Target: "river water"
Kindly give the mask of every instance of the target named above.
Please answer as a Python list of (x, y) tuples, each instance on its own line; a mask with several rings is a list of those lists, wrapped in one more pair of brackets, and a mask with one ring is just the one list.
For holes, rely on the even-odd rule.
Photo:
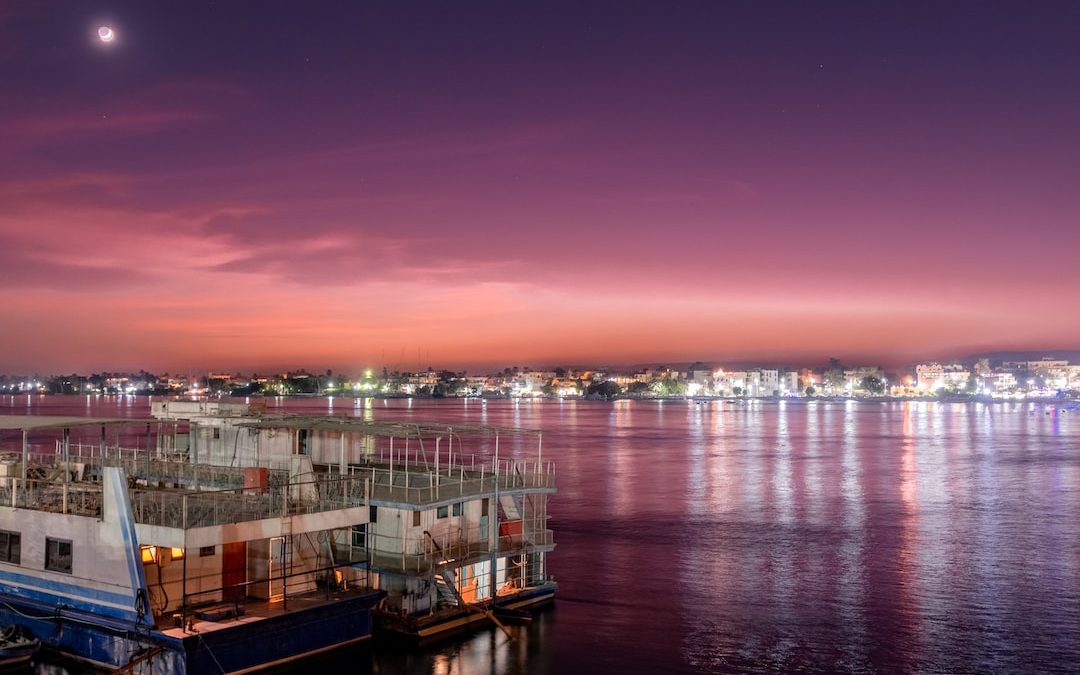
[[(439, 420), (543, 429), (544, 458), (557, 461), (558, 493), (549, 504), (557, 545), (549, 564), (560, 585), (557, 603), (529, 626), (514, 627), (514, 640), (493, 629), (414, 652), (378, 645), (330, 663), (327, 668), (370, 673), (845, 672), (1077, 672), (1080, 668), (1080, 411), (1033, 403), (842, 402), (745, 402), (369, 400), (286, 399), (270, 403), (292, 412), (354, 414), (376, 419)], [(150, 413), (147, 398), (2, 397), (0, 414), (39, 413), (144, 417)]]

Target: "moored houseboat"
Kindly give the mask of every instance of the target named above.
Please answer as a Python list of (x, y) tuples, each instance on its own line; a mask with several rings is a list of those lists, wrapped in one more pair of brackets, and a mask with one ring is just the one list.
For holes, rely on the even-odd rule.
[[(246, 672), (287, 663), (370, 639), (373, 607), (386, 595), (367, 586), (367, 570), (333, 544), (367, 522), (370, 507), (362, 476), (320, 477), (270, 469), (198, 465), (160, 457), (148, 446), (141, 451), (106, 446), (106, 429), (133, 423), (129, 420), (0, 416), (0, 430), (22, 430), (22, 446), (9, 454), (0, 483), (0, 625), (13, 625), (45, 646), (98, 667), (148, 673)], [(101, 429), (101, 444), (73, 447), (71, 430)], [(54, 453), (43, 452), (27, 440), (32, 433), (58, 435)]]
[(555, 545), (548, 523), (548, 498), (555, 493), (554, 465), (542, 459), (542, 434), (520, 429), (438, 423), (386, 422), (347, 416), (267, 415), (234, 404), (170, 401), (155, 403), (154, 414), (159, 420), (187, 425), (170, 436), (186, 457), (198, 456), (201, 461), (279, 469), (301, 467), (317, 476), (360, 477), (369, 488), (370, 518), (334, 544), (367, 561), (370, 584), (388, 594), (376, 609), (377, 625), (395, 633), (426, 640), (515, 614), (514, 610), (551, 602), (557, 587), (548, 570), (547, 559)]

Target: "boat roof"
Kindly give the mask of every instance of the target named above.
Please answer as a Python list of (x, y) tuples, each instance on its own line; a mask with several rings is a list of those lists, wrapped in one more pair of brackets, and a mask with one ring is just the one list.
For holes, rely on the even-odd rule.
[(532, 429), (509, 427), (431, 422), (379, 421), (363, 420), (355, 417), (331, 416), (287, 415), (276, 417), (262, 417), (236, 426), (257, 429), (302, 429), (359, 433), (377, 436), (413, 437), (424, 436), (435, 436), (445, 434), (468, 435), (539, 435), (541, 431)]
[(0, 415), (0, 430), (20, 430), (57, 429), (87, 426), (105, 426), (139, 424), (151, 422), (150, 420), (113, 418), (97, 418), (78, 416), (31, 415)]

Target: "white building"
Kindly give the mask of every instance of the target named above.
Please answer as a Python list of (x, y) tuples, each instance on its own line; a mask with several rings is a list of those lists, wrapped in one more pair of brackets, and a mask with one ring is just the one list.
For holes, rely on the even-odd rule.
[(944, 366), (939, 363), (929, 363), (915, 365), (916, 381), (916, 388), (922, 391), (927, 392), (933, 391), (944, 386)]
[(942, 388), (963, 389), (967, 384), (972, 374), (960, 364), (952, 364), (944, 365), (937, 363), (928, 364), (920, 364), (915, 367), (917, 389), (924, 392), (934, 392)]

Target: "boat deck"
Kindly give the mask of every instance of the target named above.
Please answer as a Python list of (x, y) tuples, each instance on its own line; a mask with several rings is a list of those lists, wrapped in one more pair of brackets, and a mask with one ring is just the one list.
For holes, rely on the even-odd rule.
[(250, 598), (234, 603), (218, 603), (213, 607), (237, 605), (243, 609), (243, 614), (220, 620), (208, 620), (191, 617), (190, 627), (160, 628), (160, 634), (179, 639), (183, 639), (195, 635), (228, 630), (287, 615), (338, 604), (344, 601), (353, 600), (381, 593), (373, 589), (360, 587), (342, 591), (333, 591), (328, 594), (324, 589), (289, 597), (287, 602), (282, 600), (272, 601)]

